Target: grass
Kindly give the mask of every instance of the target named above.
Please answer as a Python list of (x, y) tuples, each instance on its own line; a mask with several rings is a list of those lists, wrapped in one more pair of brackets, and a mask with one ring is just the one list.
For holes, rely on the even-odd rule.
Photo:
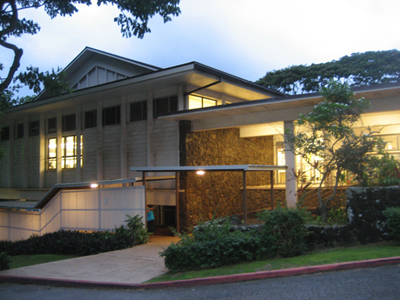
[(338, 263), (373, 259), (400, 256), (400, 247), (398, 243), (386, 243), (375, 244), (371, 245), (331, 249), (295, 257), (274, 259), (269, 260), (248, 262), (211, 269), (174, 273), (168, 273), (152, 279), (147, 282), (154, 282), (169, 281), (209, 277), (216, 276), (230, 275), (244, 273), (282, 269)]
[(10, 267), (10, 269), (12, 269), (44, 263), (73, 258), (78, 257), (74, 255), (67, 255), (45, 254), (38, 254), (36, 255), (24, 255), (10, 256), (11, 260)]

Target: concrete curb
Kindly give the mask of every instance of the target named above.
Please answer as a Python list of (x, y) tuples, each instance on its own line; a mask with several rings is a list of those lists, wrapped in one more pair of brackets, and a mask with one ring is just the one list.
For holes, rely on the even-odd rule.
[(264, 271), (249, 273), (231, 275), (203, 278), (163, 282), (138, 284), (103, 282), (98, 282), (77, 280), (59, 279), (34, 277), (6, 275), (0, 275), (0, 283), (32, 284), (43, 285), (50, 285), (66, 287), (81, 287), (94, 288), (117, 289), (143, 289), (166, 288), (193, 286), (229, 283), (261, 279), (300, 275), (324, 272), (363, 268), (383, 266), (393, 264), (400, 264), (400, 257), (386, 258), (342, 263), (295, 268), (269, 271)]

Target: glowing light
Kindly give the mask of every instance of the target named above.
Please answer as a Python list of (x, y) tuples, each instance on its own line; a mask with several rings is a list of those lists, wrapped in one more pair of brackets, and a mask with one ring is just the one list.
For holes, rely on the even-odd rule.
[(92, 188), (97, 188), (98, 186), (98, 184), (97, 183), (93, 183), (89, 186)]
[(195, 173), (198, 175), (204, 175), (205, 173), (205, 171), (201, 170), (200, 170)]

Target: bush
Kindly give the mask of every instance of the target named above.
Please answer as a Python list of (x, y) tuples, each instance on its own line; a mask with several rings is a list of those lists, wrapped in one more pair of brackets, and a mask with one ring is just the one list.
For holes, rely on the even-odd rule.
[(190, 234), (178, 234), (181, 239), (177, 244), (172, 243), (167, 249), (160, 253), (160, 257), (164, 257), (165, 266), (172, 272), (186, 271), (190, 270), (211, 268), (240, 262), (253, 260), (265, 256), (265, 251), (259, 233), (255, 230), (244, 232), (238, 230), (233, 232), (231, 229), (230, 218), (221, 220), (212, 220), (195, 227)]
[(393, 239), (400, 242), (400, 207), (390, 207), (392, 208), (387, 208), (383, 213), (387, 219), (387, 225), (390, 231), (390, 234)]
[(132, 239), (133, 245), (143, 244), (147, 243), (149, 239), (149, 235), (148, 234), (147, 229), (144, 228), (144, 225), (142, 221), (142, 217), (139, 217), (139, 215), (135, 215), (134, 217), (127, 215), (128, 220), (125, 220), (127, 228), (127, 233), (130, 237)]
[(305, 227), (306, 215), (305, 211), (297, 208), (293, 208), (289, 209), (278, 206), (275, 210), (269, 211), (265, 210), (258, 214), (258, 219), (263, 222), (262, 231), (261, 233), (263, 242), (266, 248), (270, 248), (268, 252), (287, 257), (299, 255), (306, 249), (305, 242), (305, 238), (307, 234), (307, 231)]
[[(90, 233), (86, 232), (72, 231), (65, 231), (61, 230), (56, 232), (44, 234), (43, 236), (32, 236), (28, 239), (14, 242), (4, 241), (0, 241), (0, 251), (4, 251), (10, 255), (33, 254), (51, 254), (74, 255), (82, 256), (123, 249), (131, 247), (138, 244), (146, 243), (148, 240), (147, 230), (143, 228), (143, 224), (138, 216), (133, 217), (127, 216), (128, 218), (126, 227), (122, 225), (111, 232), (107, 231)], [(134, 220), (130, 224), (129, 220)]]
[(286, 209), (279, 207), (273, 211), (265, 211), (260, 213), (259, 217), (264, 223), (260, 229), (255, 228), (248, 231), (235, 230), (227, 218), (222, 222), (215, 220), (207, 222), (195, 227), (190, 234), (185, 234), (179, 235), (181, 239), (178, 243), (172, 244), (159, 255), (164, 258), (165, 265), (171, 272), (175, 272), (210, 268), (263, 258), (272, 257), (277, 255), (286, 256), (292, 256), (301, 254), (305, 249), (305, 237), (307, 233), (305, 226), (305, 211), (297, 209)]
[(0, 272), (1, 270), (5, 270), (9, 269), (9, 265), (11, 261), (9, 256), (8, 256), (6, 252), (0, 252)]

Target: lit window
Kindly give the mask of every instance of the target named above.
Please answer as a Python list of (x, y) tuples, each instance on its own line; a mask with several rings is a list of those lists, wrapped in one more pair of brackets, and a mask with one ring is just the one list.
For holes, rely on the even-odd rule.
[(77, 150), (76, 136), (67, 136), (62, 138), (62, 168), (75, 168), (76, 166), (76, 148)]
[(52, 138), (48, 140), (48, 169), (56, 169), (57, 167), (57, 140), (56, 138)]
[(189, 95), (189, 109), (195, 109), (207, 107), (216, 106), (218, 101), (210, 99), (202, 97), (197, 96)]
[[(77, 161), (77, 136), (66, 136), (62, 138), (61, 148), (62, 146), (61, 167), (64, 168), (75, 168)], [(57, 169), (57, 138), (52, 138), (48, 140), (48, 169)], [(82, 139), (82, 135), (80, 140), (81, 154), (82, 152), (83, 144)], [(82, 164), (82, 154), (81, 156), (81, 166)]]

